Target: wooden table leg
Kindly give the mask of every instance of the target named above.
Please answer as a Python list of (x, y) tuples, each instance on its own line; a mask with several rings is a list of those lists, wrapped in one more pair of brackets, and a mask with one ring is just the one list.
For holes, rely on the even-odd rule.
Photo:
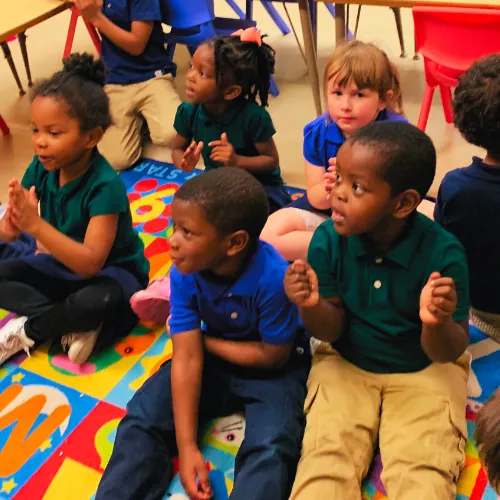
[(316, 112), (318, 116), (322, 113), (321, 98), (320, 88), (315, 48), (308, 0), (298, 0), (301, 23), (303, 36), (307, 67), (313, 95)]
[(336, 37), (336, 44), (338, 45), (346, 40), (346, 28), (345, 9), (345, 5), (340, 3), (335, 3), (335, 15)]
[(14, 62), (12, 58), (11, 52), (7, 42), (0, 42), (1, 47), (4, 55), (9, 65), (18, 86), (20, 96), (25, 95), (25, 92), (23, 88)]
[(24, 32), (23, 32), (18, 35), (18, 38), (20, 46), (25, 67), (28, 80), (28, 87), (32, 87), (33, 84), (32, 79), (28, 55), (26, 44), (26, 36)]

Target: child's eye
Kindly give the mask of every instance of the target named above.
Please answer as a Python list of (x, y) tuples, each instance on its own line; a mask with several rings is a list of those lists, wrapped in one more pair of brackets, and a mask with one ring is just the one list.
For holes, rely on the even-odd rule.
[(341, 182), (341, 177), (339, 173), (336, 173), (335, 178), (335, 182), (337, 183)]
[(337, 96), (341, 96), (342, 95), (342, 91), (338, 90), (333, 91), (333, 94)]
[(38, 129), (33, 127), (32, 129), (32, 133), (38, 133)]
[(183, 228), (182, 229), (183, 233), (187, 236), (191, 235), (192, 234), (191, 231), (187, 230), (189, 229)]
[(51, 131), (50, 134), (51, 135), (55, 137), (59, 136), (60, 134), (60, 132), (56, 131)]
[(361, 92), (359, 92), (356, 94), (358, 98), (362, 98), (366, 96)]
[(355, 194), (360, 194), (364, 193), (364, 189), (358, 184), (354, 183), (352, 186), (353, 190)]

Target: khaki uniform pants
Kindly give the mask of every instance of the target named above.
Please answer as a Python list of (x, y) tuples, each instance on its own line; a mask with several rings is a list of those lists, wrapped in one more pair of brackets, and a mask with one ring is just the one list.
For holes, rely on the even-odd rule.
[(313, 364), (308, 381), (308, 393), (305, 403), (307, 421), (301, 456), (291, 496), (292, 500), (359, 500), (361, 496), (361, 481), (366, 476), (378, 441), (383, 463), (382, 480), (390, 500), (455, 500), (457, 480), (465, 461), (466, 422), (465, 413), (469, 359), (464, 355), (456, 363), (434, 364), (419, 372), (404, 374), (374, 374), (358, 368), (341, 357), (336, 351), (323, 344), (313, 358)]
[(133, 165), (142, 156), (143, 140), (141, 129), (144, 121), (146, 119), (152, 143), (163, 146), (171, 146), (175, 133), (173, 125), (176, 113), (180, 100), (176, 90), (172, 76), (168, 74), (135, 84), (121, 85), (112, 84), (106, 85), (105, 89), (110, 100), (111, 113), (114, 123), (106, 132), (99, 145), (100, 152), (116, 170), (123, 170)]

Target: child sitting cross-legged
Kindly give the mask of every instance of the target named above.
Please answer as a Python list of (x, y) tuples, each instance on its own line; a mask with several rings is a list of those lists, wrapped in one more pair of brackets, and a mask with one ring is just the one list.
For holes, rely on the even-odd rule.
[(361, 482), (367, 473), (378, 442), (383, 464), (382, 480), (390, 500), (453, 500), (456, 494), (456, 482), (463, 466), (466, 435), (465, 413), (467, 389), (468, 362), (462, 356), (468, 344), (468, 275), (464, 249), (454, 236), (416, 210), (432, 184), (435, 173), (436, 153), (431, 140), (417, 128), (402, 122), (377, 122), (360, 129), (342, 145), (337, 155), (336, 178), (330, 197), (332, 217), (316, 229), (309, 248), (307, 262), (295, 261), (288, 269), (285, 280), (285, 292), (298, 307), (306, 330), (315, 337), (331, 344), (322, 344), (315, 354), (309, 378), (305, 409), (307, 420), (301, 456), (291, 496), (292, 500), (342, 499), (357, 500), (361, 497)]
[(305, 385), (310, 365), (309, 351), (296, 307), (286, 297), (283, 284), (287, 263), (269, 244), (259, 241), (259, 235), (268, 215), (268, 203), (265, 192), (253, 176), (241, 169), (216, 169), (190, 179), (177, 191), (172, 204), (174, 231), (170, 240), (173, 265), (171, 272), (171, 314), (169, 324), (173, 345), (173, 358), (162, 366), (133, 397), (118, 428), (114, 450), (97, 492), (96, 500), (150, 500), (163, 498), (173, 475), (171, 459), (178, 451), (180, 479), (190, 499), (201, 500), (213, 498), (206, 465), (198, 445), (199, 428), (213, 418), (244, 410), (247, 422), (245, 436), (236, 458), (234, 486), (230, 498), (234, 500), (288, 500), (299, 457), (304, 423), (303, 406), (306, 392)]

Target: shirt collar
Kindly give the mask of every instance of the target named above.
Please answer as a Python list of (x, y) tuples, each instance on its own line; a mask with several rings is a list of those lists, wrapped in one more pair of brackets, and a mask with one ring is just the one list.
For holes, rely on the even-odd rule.
[(248, 103), (247, 99), (243, 97), (239, 97), (232, 101), (228, 108), (220, 115), (216, 116), (208, 115), (203, 105), (200, 105), (199, 110), (200, 108), (199, 114), (204, 123), (225, 126), (229, 126), (236, 118), (239, 114), (243, 107)]
[(95, 162), (97, 157), (100, 154), (95, 150), (92, 157), (90, 166), (82, 175), (66, 184), (61, 188), (59, 185), (59, 180), (60, 170), (54, 170), (48, 173), (47, 187), (50, 192), (54, 194), (60, 193), (58, 194), (68, 193), (72, 192), (78, 189), (83, 182), (87, 179), (94, 167)]
[(374, 258), (379, 257), (383, 257), (390, 260), (407, 269), (409, 268), (421, 240), (428, 225), (424, 216), (415, 212), (410, 217), (407, 225), (397, 244), (387, 252), (381, 255), (367, 239), (362, 236), (354, 236), (348, 237), (348, 247), (350, 252), (357, 257), (369, 257)]

